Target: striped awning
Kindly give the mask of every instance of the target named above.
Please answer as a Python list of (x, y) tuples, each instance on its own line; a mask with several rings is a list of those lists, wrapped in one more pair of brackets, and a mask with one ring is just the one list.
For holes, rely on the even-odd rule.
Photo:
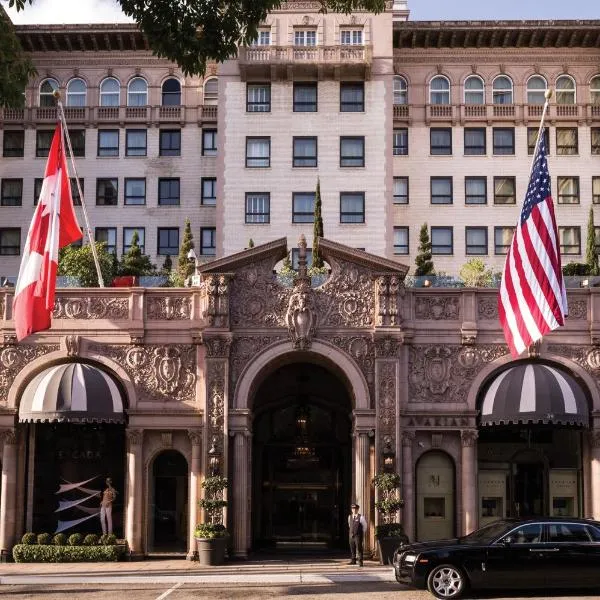
[(124, 423), (125, 419), (122, 396), (118, 386), (111, 376), (102, 370), (91, 365), (78, 363), (69, 363), (51, 367), (36, 375), (24, 390), (20, 401), (19, 422), (60, 422), (83, 423), (97, 422)]
[(571, 374), (554, 367), (538, 363), (521, 363), (498, 374), (491, 382), (485, 393), (481, 407), (481, 426), (516, 424), (556, 424), (589, 426), (589, 409), (584, 390)]

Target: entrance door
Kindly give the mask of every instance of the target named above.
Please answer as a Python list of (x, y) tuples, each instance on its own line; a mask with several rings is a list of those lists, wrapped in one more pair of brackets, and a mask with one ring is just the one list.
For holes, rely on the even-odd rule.
[(542, 462), (535, 462), (533, 463), (516, 463), (514, 466), (514, 478), (513, 503), (515, 516), (523, 518), (534, 516), (541, 516), (546, 514), (546, 494), (545, 467)]

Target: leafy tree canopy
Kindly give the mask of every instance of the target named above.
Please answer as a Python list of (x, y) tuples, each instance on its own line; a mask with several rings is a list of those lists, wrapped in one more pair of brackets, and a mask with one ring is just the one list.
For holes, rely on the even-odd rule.
[[(80, 247), (69, 245), (59, 250), (58, 275), (70, 276), (78, 279), (81, 287), (98, 287), (98, 279), (91, 247), (88, 243)], [(114, 275), (114, 263), (112, 254), (107, 251), (105, 242), (95, 242), (100, 268), (105, 286), (109, 286)]]
[(149, 256), (142, 253), (139, 243), (139, 235), (136, 229), (132, 237), (130, 247), (123, 256), (119, 268), (119, 274), (125, 276), (140, 276), (153, 275), (156, 271), (156, 267), (152, 264)]

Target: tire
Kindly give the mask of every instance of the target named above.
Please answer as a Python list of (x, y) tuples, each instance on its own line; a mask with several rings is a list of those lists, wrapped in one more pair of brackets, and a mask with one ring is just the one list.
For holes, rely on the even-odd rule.
[(468, 587), (468, 581), (465, 575), (461, 569), (451, 564), (443, 564), (434, 568), (430, 573), (427, 580), (427, 588), (429, 592), (439, 599), (457, 599), (463, 596)]
[(396, 581), (401, 584), (406, 584), (406, 581), (400, 577), (400, 576), (397, 570), (395, 569), (394, 568), (395, 577)]

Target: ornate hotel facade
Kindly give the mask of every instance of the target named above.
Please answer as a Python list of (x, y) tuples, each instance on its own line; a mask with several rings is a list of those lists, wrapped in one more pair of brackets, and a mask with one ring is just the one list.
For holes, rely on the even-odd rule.
[[(233, 553), (239, 556), (264, 548), (333, 547), (345, 545), (345, 517), (353, 500), (369, 518), (371, 541), (377, 518), (371, 478), (384, 467), (402, 475), (402, 521), (411, 540), (463, 534), (495, 518), (540, 513), (600, 517), (600, 395), (599, 302), (597, 288), (569, 289), (569, 322), (519, 361), (511, 361), (498, 323), (495, 290), (405, 287), (423, 221), (430, 226), (436, 269), (454, 274), (473, 255), (499, 270), (527, 181), (532, 137), (545, 88), (558, 88), (549, 116), (550, 164), (564, 261), (580, 260), (589, 210), (600, 200), (600, 34), (597, 22), (534, 22), (420, 23), (407, 20), (407, 7), (395, 2), (384, 14), (321, 15), (310, 2), (287, 2), (264, 22), (257, 44), (209, 71), (205, 80), (183, 77), (175, 66), (152, 56), (142, 35), (131, 26), (20, 26), (16, 31), (39, 71), (26, 92), (26, 108), (1, 111), (0, 275), (15, 276), (56, 114), (50, 99), (54, 87), (61, 88), (95, 235), (120, 255), (137, 229), (152, 260), (177, 252), (184, 218), (190, 217), (200, 256), (215, 259), (200, 266), (197, 286), (186, 289), (67, 289), (58, 291), (52, 329), (15, 343), (11, 288), (0, 289), (0, 425), (1, 431), (0, 549), (7, 552), (24, 531), (53, 531), (76, 521), (82, 530), (98, 531), (94, 501), (78, 502), (110, 476), (118, 492), (114, 513), (115, 530), (137, 555), (176, 550), (192, 557), (202, 478), (216, 471), (229, 477), (227, 519)], [(330, 269), (326, 282), (311, 282), (302, 274), (309, 251), (297, 240), (304, 233), (310, 248), (316, 178), (321, 182), (325, 236), (320, 248)], [(301, 275), (289, 286), (273, 271), (290, 250)], [(70, 483), (76, 486), (64, 500), (54, 492)]]

